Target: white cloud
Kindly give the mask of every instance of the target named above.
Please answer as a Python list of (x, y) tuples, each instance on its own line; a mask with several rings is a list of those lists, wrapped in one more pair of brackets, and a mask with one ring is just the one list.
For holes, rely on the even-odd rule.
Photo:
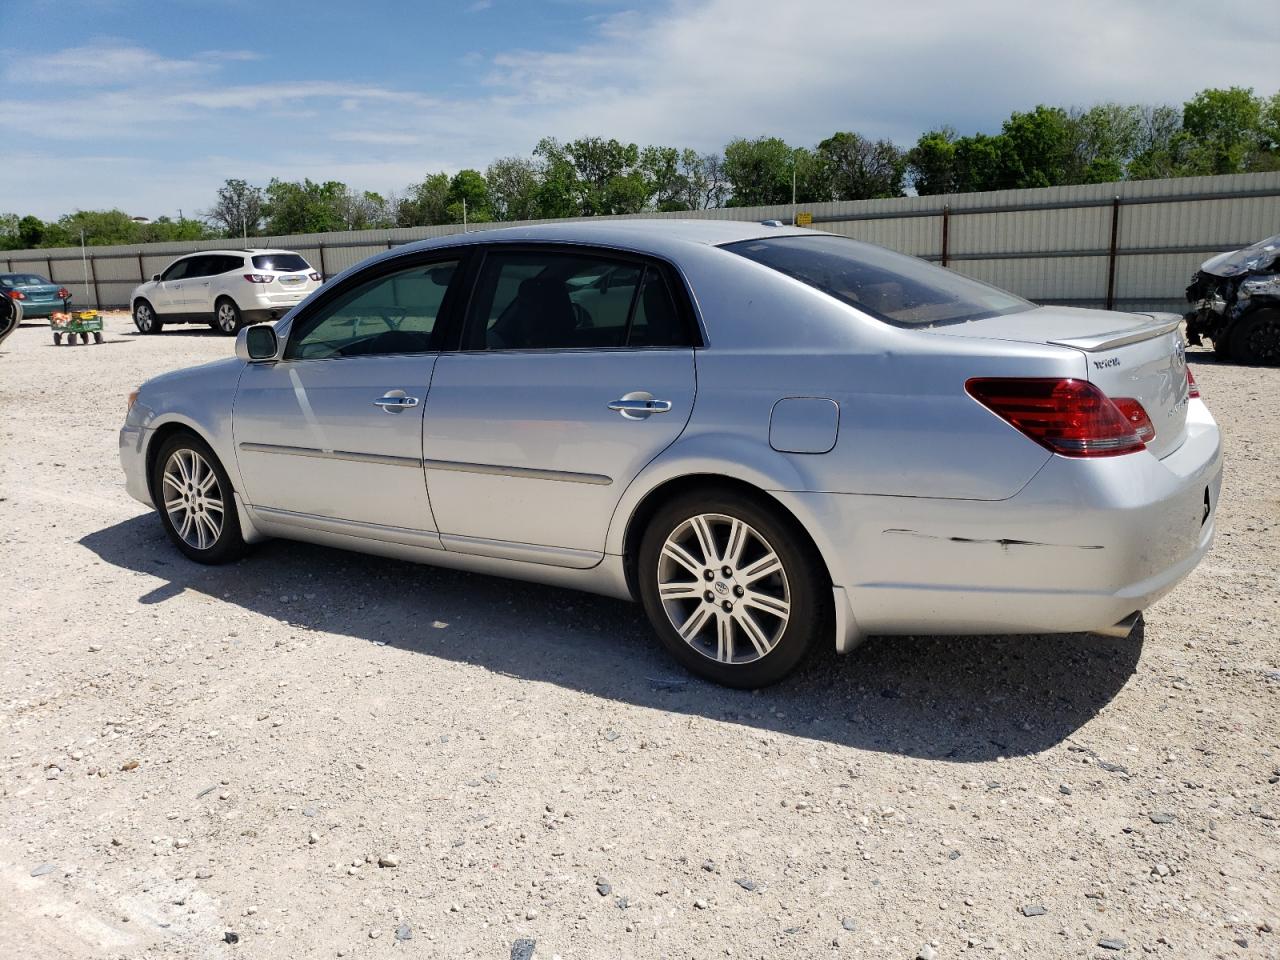
[[(978, 5), (930, 0), (907, 8), (864, 0), (702, 0), (645, 11), (592, 13), (589, 40), (561, 51), (509, 50), (497, 55), (460, 55), (448, 88), (428, 90), (335, 80), (321, 65), (295, 67), (288, 82), (262, 82), (251, 51), (206, 51), (174, 57), (126, 43), (101, 40), (9, 67), (0, 115), (40, 117), (45, 142), (25, 147), (54, 162), (0, 155), (10, 189), (0, 205), (51, 216), (69, 209), (126, 203), (136, 212), (205, 205), (225, 177), (343, 179), (363, 189), (394, 190), (434, 169), (481, 168), (496, 156), (527, 153), (541, 136), (611, 135), (629, 141), (719, 149), (730, 137), (776, 134), (796, 143), (811, 143), (843, 128), (909, 143), (923, 130), (948, 122), (963, 132), (995, 129), (1009, 112), (1043, 103), (1083, 106), (1101, 100), (1179, 103), (1200, 88), (1236, 84), (1274, 93), (1280, 25), (1257, 18), (1254, 4), (1171, 1), (1155, 8), (1140, 0), (1084, 0), (1054, 7), (1017, 0), (994, 0)], [(108, 153), (125, 159), (109, 166), (76, 160), (77, 153)]]

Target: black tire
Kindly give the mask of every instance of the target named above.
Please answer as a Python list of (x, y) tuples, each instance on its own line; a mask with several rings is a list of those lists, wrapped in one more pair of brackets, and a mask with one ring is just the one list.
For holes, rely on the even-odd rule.
[(144, 335), (156, 334), (162, 331), (163, 323), (151, 304), (146, 299), (140, 299), (134, 304), (133, 317), (136, 328)]
[[(181, 552), (194, 561), (204, 564), (214, 565), (232, 562), (244, 556), (248, 548), (242, 537), (232, 485), (224, 468), (209, 446), (195, 435), (186, 431), (172, 435), (164, 440), (153, 461), (151, 481), (152, 496), (167, 534)], [(174, 493), (173, 485), (165, 480), (165, 473), (174, 454), (194, 454), (213, 470), (217, 485), (210, 487), (222, 504), (222, 520), (216, 536), (202, 546), (204, 529), (198, 543), (190, 542), (175, 524), (175, 517), (165, 508), (166, 492)], [(193, 530), (199, 525), (193, 524)]]
[(1232, 357), (1238, 364), (1280, 366), (1280, 308), (1264, 307), (1250, 311), (1238, 320), (1231, 331), (1230, 340)]
[[(637, 558), (637, 578), (643, 606), (663, 645), (687, 670), (714, 682), (735, 688), (756, 689), (779, 681), (798, 666), (831, 622), (831, 582), (816, 549), (795, 522), (765, 500), (731, 489), (711, 488), (682, 494), (658, 510), (644, 532)], [(691, 588), (698, 581), (691, 568), (664, 558), (664, 545), (697, 517), (716, 517), (711, 532), (720, 559), (729, 552), (730, 522), (741, 521), (754, 535), (742, 553), (736, 577), (708, 567), (701, 571), (703, 577), (713, 573), (700, 597), (664, 598), (658, 593), (664, 564)], [(771, 549), (781, 563), (781, 573), (751, 580), (744, 576), (753, 564), (753, 548), (757, 559)], [(694, 621), (704, 603), (714, 613), (715, 623), (694, 629), (690, 642), (684, 639), (672, 619), (688, 616), (685, 626)], [(765, 596), (764, 590), (790, 601), (786, 621), (752, 603), (751, 596)], [(744, 615), (762, 636), (774, 630), (776, 637), (762, 655), (743, 624)], [(711, 643), (726, 644), (719, 631), (728, 629), (728, 657), (720, 659), (721, 646), (713, 652)], [(732, 612), (735, 601), (743, 608)]]
[(53, 341), (55, 345), (61, 345), (62, 335), (56, 332), (53, 335)]
[(213, 326), (216, 331), (229, 336), (235, 336), (244, 325), (243, 317), (239, 307), (234, 301), (227, 297), (221, 297), (215, 304)]
[(103, 336), (101, 332), (94, 332), (93, 336), (95, 344), (101, 344), (103, 341)]
[(1232, 356), (1230, 342), (1225, 332), (1218, 337), (1212, 339), (1213, 352), (1216, 360), (1224, 362), (1231, 362)]

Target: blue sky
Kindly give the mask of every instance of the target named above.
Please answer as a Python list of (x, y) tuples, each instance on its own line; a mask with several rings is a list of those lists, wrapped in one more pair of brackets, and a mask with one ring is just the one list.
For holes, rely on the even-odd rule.
[(528, 153), (541, 136), (610, 135), (628, 141), (719, 149), (730, 137), (775, 134), (805, 145), (846, 128), (908, 144), (922, 131), (948, 121), (963, 132), (994, 130), (1009, 112), (1042, 102), (1084, 106), (1104, 100), (1178, 103), (1201, 87), (1240, 84), (1271, 94), (1279, 85), (1280, 23), (1260, 23), (1255, 2), (1083, 0), (1053, 5), (1006, 0), (970, 4), (925, 0), (908, 5), (860, 0), (539, 0), (460, 0), (454, 3), (196, 0), (2, 0), (0, 22), (6, 60), (0, 67), (0, 116), (7, 118), (0, 148), (0, 211), (51, 217), (73, 210), (117, 207), (142, 216), (193, 214), (207, 207), (225, 178), (339, 179), (361, 189), (397, 191), (431, 171), (483, 166), (498, 156)]

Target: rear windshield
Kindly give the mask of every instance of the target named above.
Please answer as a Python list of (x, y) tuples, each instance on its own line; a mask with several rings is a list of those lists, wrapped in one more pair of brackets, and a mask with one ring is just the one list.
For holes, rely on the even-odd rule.
[(274, 254), (256, 255), (251, 258), (255, 269), (281, 272), (289, 272), (310, 271), (311, 267), (305, 259), (299, 255), (291, 253), (287, 254)]
[(811, 236), (785, 236), (730, 243), (723, 247), (803, 282), (882, 321), (901, 326), (920, 327), (954, 323), (1029, 310), (1035, 305), (1010, 293), (917, 259), (877, 246), (834, 235), (815, 234)]
[(45, 285), (50, 282), (37, 275), (25, 274), (10, 274), (8, 275), (0, 276), (0, 284), (8, 287), (41, 285)]

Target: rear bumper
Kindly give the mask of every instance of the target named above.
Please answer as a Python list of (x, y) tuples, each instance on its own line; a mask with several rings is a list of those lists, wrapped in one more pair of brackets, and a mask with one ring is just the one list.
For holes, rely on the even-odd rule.
[(1219, 430), (1202, 401), (1191, 401), (1184, 444), (1162, 460), (1146, 453), (1090, 461), (1053, 457), (1019, 493), (1003, 502), (823, 494), (774, 494), (802, 517), (808, 517), (836, 584), (845, 588), (859, 627), (865, 633), (898, 634), (1048, 633), (1104, 629), (1156, 601), (1190, 573), (1212, 544), (1223, 465)]
[(22, 302), (23, 314), (23, 320), (48, 318), (52, 313), (64, 311), (69, 309), (69, 301), (58, 300), (45, 302), (34, 302), (29, 299)]

